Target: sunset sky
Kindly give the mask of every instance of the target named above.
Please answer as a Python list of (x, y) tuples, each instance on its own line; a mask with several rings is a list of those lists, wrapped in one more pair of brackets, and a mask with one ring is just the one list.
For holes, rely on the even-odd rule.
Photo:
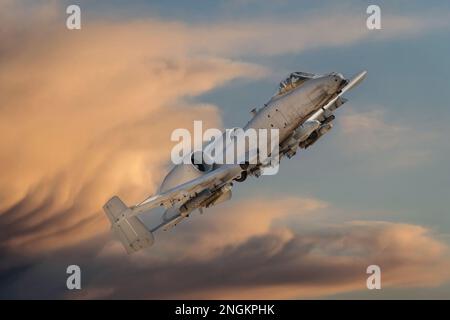
[[(381, 8), (382, 30), (366, 29), (366, 7), (374, 1), (267, 1), (245, 0), (217, 1), (101, 1), (0, 0), (0, 298), (87, 299), (129, 298), (146, 299), (187, 298), (214, 299), (347, 299), (450, 298), (450, 58), (450, 1), (375, 1)], [(284, 76), (296, 70), (316, 73), (341, 72), (348, 78), (362, 70), (368, 70), (367, 80), (346, 95), (350, 101), (337, 111), (335, 128), (310, 148), (283, 162), (278, 175), (249, 179), (233, 189), (233, 200), (194, 215), (169, 232), (157, 231), (154, 247), (129, 256), (112, 235), (102, 205), (112, 196), (118, 194), (129, 206), (154, 193), (170, 167), (171, 133), (175, 128), (193, 128), (193, 120), (202, 120), (206, 126), (224, 128), (244, 126), (251, 116), (250, 110), (268, 101)], [(69, 291), (66, 287), (66, 266), (78, 264), (82, 271), (82, 290)], [(81, 8), (82, 30), (66, 29), (66, 6), (77, 3)], [(366, 267), (373, 264), (381, 266), (382, 290), (366, 289)]]

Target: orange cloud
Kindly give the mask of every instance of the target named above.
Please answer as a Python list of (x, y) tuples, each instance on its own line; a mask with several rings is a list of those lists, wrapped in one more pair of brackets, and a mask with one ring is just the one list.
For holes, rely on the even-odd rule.
[[(346, 292), (366, 291), (366, 268), (373, 264), (381, 266), (382, 293), (390, 288), (421, 287), (438, 286), (450, 280), (450, 258), (448, 245), (436, 239), (431, 231), (423, 227), (409, 224), (374, 221), (356, 221), (333, 225), (324, 225), (319, 229), (306, 228), (302, 233), (289, 226), (289, 218), (281, 208), (271, 207), (270, 227), (262, 231), (246, 233), (247, 227), (242, 237), (229, 242), (220, 234), (214, 234), (216, 220), (205, 223), (194, 232), (189, 224), (181, 225), (179, 230), (171, 236), (170, 245), (179, 249), (179, 255), (167, 256), (154, 249), (131, 256), (124, 255), (123, 249), (110, 242), (89, 264), (90, 273), (95, 274), (97, 269), (104, 270), (101, 278), (94, 278), (86, 288), (88, 294), (91, 287), (95, 293), (98, 288), (113, 288), (103, 298), (126, 298), (235, 299), (277, 299), (314, 298)], [(264, 207), (272, 205), (272, 200), (259, 200), (260, 206), (247, 207), (246, 214), (256, 219), (254, 224), (258, 225), (257, 213), (264, 215)], [(185, 237), (182, 226), (194, 233), (200, 234), (198, 240), (214, 243), (214, 252), (206, 250), (195, 238)], [(302, 219), (302, 208), (291, 211), (299, 221), (307, 224), (308, 219)], [(224, 225), (223, 230), (230, 232), (233, 238), (233, 228), (239, 229), (239, 219), (231, 226)], [(221, 217), (229, 212), (232, 216), (234, 211), (220, 212)], [(281, 219), (278, 223), (285, 228), (280, 228), (275, 221)], [(188, 248), (197, 248), (196, 253)], [(70, 294), (66, 298), (78, 297)]]
[[(235, 78), (260, 76), (265, 70), (254, 65), (211, 56), (189, 56), (190, 49), (196, 46), (187, 30), (181, 33), (158, 24), (124, 23), (112, 24), (104, 23), (92, 24), (81, 32), (72, 32), (57, 24), (52, 9), (35, 18), (40, 23), (38, 28), (9, 25), (1, 39), (2, 44), (12, 52), (0, 58), (2, 98), (0, 125), (0, 165), (3, 169), (0, 179), (2, 246), (24, 250), (46, 250), (74, 244), (108, 230), (106, 220), (101, 212), (102, 204), (112, 195), (118, 193), (132, 203), (151, 193), (164, 174), (172, 145), (170, 134), (174, 128), (191, 126), (193, 120), (202, 119), (205, 126), (221, 126), (220, 113), (215, 106), (190, 102), (186, 97), (200, 94)], [(184, 42), (186, 46), (171, 48), (176, 39)]]
[[(341, 293), (366, 290), (366, 268), (373, 264), (380, 266), (382, 273), (382, 288), (428, 287), (442, 285), (450, 280), (450, 254), (448, 245), (441, 241), (428, 229), (417, 225), (378, 221), (353, 221), (332, 225), (312, 226), (309, 215), (322, 215), (330, 206), (319, 200), (307, 198), (286, 197), (274, 199), (251, 199), (228, 203), (202, 215), (195, 215), (176, 227), (175, 231), (157, 234), (157, 243), (149, 250), (145, 250), (128, 257), (119, 243), (109, 241), (95, 257), (99, 264), (108, 263), (116, 266), (118, 274), (127, 267), (133, 268), (133, 275), (120, 277), (115, 284), (93, 280), (92, 288), (110, 285), (117, 289), (105, 298), (129, 297), (199, 299), (277, 299), (314, 298)], [(302, 227), (301, 231), (291, 224), (292, 216)], [(118, 267), (117, 261), (123, 261)]]
[[(436, 286), (450, 280), (450, 256), (446, 245), (434, 239), (429, 230), (419, 226), (386, 222), (366, 221), (347, 223), (331, 227), (327, 231), (311, 232), (301, 234), (294, 232), (288, 238), (278, 233), (269, 232), (259, 236), (250, 238), (243, 244), (238, 244), (206, 261), (213, 271), (217, 265), (223, 264), (227, 266), (226, 280), (215, 279), (215, 285), (189, 291), (173, 292), (171, 297), (181, 298), (216, 299), (273, 299), (316, 298), (321, 296), (366, 289), (366, 267), (373, 264), (380, 265), (382, 275), (382, 288)], [(208, 273), (201, 275), (207, 277)]]
[[(246, 241), (252, 237), (266, 234), (275, 228), (279, 235), (289, 238), (291, 231), (282, 223), (292, 215), (298, 216), (315, 213), (324, 208), (328, 205), (318, 199), (310, 198), (289, 197), (275, 198), (269, 200), (257, 197), (253, 197), (249, 199), (233, 200), (210, 209), (205, 209), (203, 215), (195, 212), (172, 231), (166, 232), (161, 230), (156, 232), (157, 243), (153, 249), (164, 254), (168, 258), (183, 256), (208, 258), (216, 254), (218, 250), (228, 246), (232, 246)], [(116, 251), (122, 256), (123, 249)]]

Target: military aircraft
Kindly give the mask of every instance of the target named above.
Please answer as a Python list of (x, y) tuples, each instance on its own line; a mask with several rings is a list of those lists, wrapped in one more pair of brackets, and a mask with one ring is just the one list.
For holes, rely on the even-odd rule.
[[(150, 246), (154, 243), (153, 233), (160, 228), (167, 230), (171, 229), (197, 209), (202, 213), (204, 208), (216, 205), (231, 198), (233, 181), (242, 182), (249, 176), (259, 176), (267, 162), (258, 161), (250, 166), (248, 162), (229, 164), (212, 164), (202, 163), (204, 155), (200, 154), (200, 165), (198, 161), (198, 153), (192, 153), (189, 157), (189, 163), (175, 165), (165, 178), (156, 194), (129, 208), (116, 196), (112, 197), (103, 207), (112, 225), (112, 229), (125, 247), (127, 252), (131, 253)], [(293, 157), (299, 148), (305, 149), (312, 145), (333, 127), (332, 122), (335, 118), (333, 112), (347, 101), (342, 95), (362, 81), (368, 72), (362, 71), (350, 80), (345, 79), (342, 74), (333, 72), (325, 75), (320, 75), (303, 72), (293, 72), (281, 83), (275, 95), (261, 108), (251, 110), (252, 118), (243, 129), (256, 128), (278, 129), (279, 135), (278, 157)], [(152, 218), (150, 223), (143, 223), (144, 215)]]

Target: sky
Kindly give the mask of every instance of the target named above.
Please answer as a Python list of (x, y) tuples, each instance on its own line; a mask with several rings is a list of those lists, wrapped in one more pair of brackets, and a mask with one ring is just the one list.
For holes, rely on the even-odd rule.
[[(450, 146), (449, 142), (450, 8), (449, 1), (376, 1), (381, 9), (382, 30), (366, 29), (366, 7), (374, 1), (272, 1), (238, 0), (226, 1), (104, 1), (0, 0), (0, 299), (450, 299)], [(232, 200), (205, 211), (204, 215), (195, 214), (169, 232), (157, 232), (155, 246), (129, 256), (113, 236), (101, 206), (116, 193), (130, 206), (154, 193), (170, 167), (171, 133), (176, 128), (193, 128), (193, 120), (202, 120), (207, 127), (229, 128), (244, 125), (250, 118), (250, 110), (268, 101), (285, 75), (296, 70), (316, 73), (341, 72), (348, 78), (362, 70), (368, 70), (366, 81), (345, 96), (350, 100), (336, 112), (335, 127), (310, 148), (283, 162), (278, 175), (251, 179), (234, 187)], [(82, 30), (66, 29), (66, 6), (77, 3), (81, 9)], [(81, 266), (82, 290), (66, 289), (66, 267), (72, 264)], [(366, 267), (374, 264), (381, 267), (382, 290), (368, 290)]]

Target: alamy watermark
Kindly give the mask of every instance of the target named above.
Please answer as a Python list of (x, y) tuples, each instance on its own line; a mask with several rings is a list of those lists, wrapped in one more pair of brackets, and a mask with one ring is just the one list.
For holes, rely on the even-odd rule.
[(189, 130), (184, 128), (179, 128), (174, 130), (171, 135), (171, 141), (179, 142), (172, 148), (171, 155), (171, 160), (175, 165), (180, 164), (189, 164), (206, 165), (211, 166), (215, 164), (239, 164), (260, 165), (262, 175), (273, 175), (278, 172), (279, 160), (279, 129), (275, 128), (269, 130), (264, 128), (259, 129), (249, 128), (245, 130), (241, 128), (226, 129), (223, 133), (220, 129), (214, 128), (209, 128), (203, 132), (203, 125), (202, 121), (194, 121), (193, 137)]
[(366, 21), (366, 25), (369, 30), (379, 30), (382, 28), (381, 25), (381, 8), (377, 5), (369, 5), (366, 10), (366, 13), (369, 14), (369, 15)]
[(67, 29), (72, 30), (80, 30), (81, 28), (81, 10), (80, 6), (76, 5), (69, 5), (66, 9), (66, 13), (69, 15), (66, 20), (66, 25)]
[(81, 270), (79, 266), (77, 265), (69, 265), (66, 270), (66, 273), (69, 274), (66, 281), (66, 285), (67, 289), (72, 290), (76, 289), (79, 290), (81, 289)]
[(366, 283), (366, 285), (369, 290), (377, 289), (381, 289), (381, 268), (377, 265), (369, 265), (366, 270), (366, 273), (371, 275), (367, 278)]

